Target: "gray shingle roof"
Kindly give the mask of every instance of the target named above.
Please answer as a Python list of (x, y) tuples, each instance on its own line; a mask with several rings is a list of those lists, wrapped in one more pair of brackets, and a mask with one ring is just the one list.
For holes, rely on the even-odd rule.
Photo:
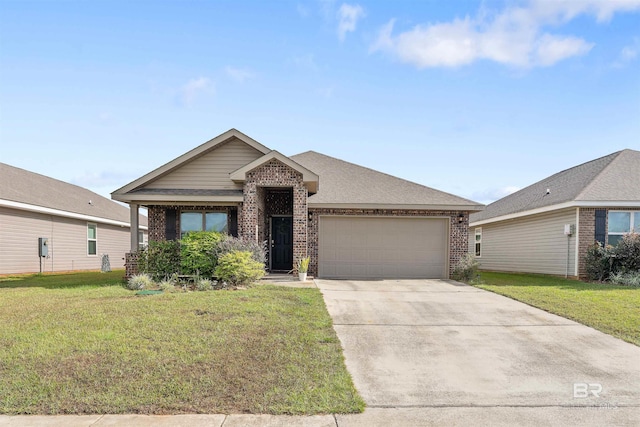
[(582, 164), (560, 172), (533, 184), (519, 191), (505, 197), (487, 206), (484, 211), (471, 215), (470, 222), (476, 222), (502, 216), (569, 202), (609, 202), (616, 201), (621, 202), (620, 206), (624, 207), (624, 202), (635, 201), (640, 201), (640, 151), (626, 149)]
[(311, 151), (289, 157), (294, 161), (319, 175), (319, 192), (309, 198), (309, 205), (393, 205), (444, 206), (458, 207), (465, 210), (478, 210), (482, 208), (481, 204), (447, 193), (351, 163)]
[[(128, 223), (130, 219), (129, 209), (119, 204), (82, 187), (68, 183), (6, 164), (0, 162), (0, 199), (53, 209)], [(147, 226), (147, 217), (140, 215), (140, 225)]]

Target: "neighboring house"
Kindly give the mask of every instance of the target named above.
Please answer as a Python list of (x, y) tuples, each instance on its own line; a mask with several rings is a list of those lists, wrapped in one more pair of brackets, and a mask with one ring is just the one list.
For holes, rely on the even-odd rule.
[(470, 215), (470, 250), (475, 253), (483, 270), (526, 272), (585, 277), (586, 273), (584, 260), (588, 247), (597, 242), (615, 245), (623, 234), (640, 230), (640, 152), (626, 149), (560, 172), (488, 205), (484, 211)]
[[(235, 129), (224, 133), (112, 193), (113, 199), (130, 204), (132, 218), (140, 205), (147, 207), (149, 215), (149, 238), (156, 241), (176, 239), (191, 230), (218, 230), (258, 242), (269, 241), (268, 269), (272, 271), (291, 271), (301, 257), (310, 256), (310, 274), (326, 278), (448, 278), (451, 267), (467, 252), (468, 214), (483, 208), (481, 204), (311, 151), (289, 157), (273, 151)], [(128, 265), (128, 275), (135, 271), (135, 254), (130, 254)]]
[[(130, 249), (131, 243), (129, 223), (129, 211), (126, 207), (81, 187), (5, 164), (0, 162), (0, 274), (84, 270), (96, 270), (102, 267), (102, 255), (109, 255), (111, 268), (123, 268), (125, 254)], [(146, 241), (146, 218), (142, 216), (139, 239)], [(40, 257), (40, 239), (46, 239), (43, 245), (45, 256)]]

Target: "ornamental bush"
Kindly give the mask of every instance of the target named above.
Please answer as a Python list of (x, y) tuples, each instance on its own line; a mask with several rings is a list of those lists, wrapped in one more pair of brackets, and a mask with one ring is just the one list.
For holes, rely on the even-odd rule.
[(216, 247), (213, 252), (214, 257), (217, 261), (222, 255), (235, 251), (246, 251), (251, 253), (253, 260), (264, 264), (266, 261), (266, 247), (267, 243), (266, 241), (261, 244), (255, 242), (242, 239), (228, 235), (224, 235)]
[[(585, 257), (586, 271), (588, 278), (595, 281), (600, 281), (613, 280), (615, 276), (618, 283), (625, 277), (630, 277), (634, 275), (640, 274), (640, 234), (636, 233), (630, 233), (624, 235), (615, 247), (610, 245), (604, 246), (601, 243), (597, 242), (588, 249)], [(631, 276), (624, 276), (628, 273)]]
[(209, 279), (213, 276), (217, 262), (217, 258), (215, 255), (216, 249), (220, 243), (225, 239), (226, 235), (222, 233), (206, 231), (199, 231), (195, 232), (190, 232), (185, 235), (180, 242), (180, 263), (182, 274), (189, 275), (198, 275)]
[(180, 241), (150, 241), (147, 248), (138, 252), (138, 270), (142, 273), (148, 273), (154, 280), (158, 281), (170, 277), (174, 274), (180, 272), (181, 258)]
[(242, 286), (246, 286), (258, 280), (264, 276), (264, 264), (255, 260), (251, 251), (244, 251), (232, 250), (232, 251), (221, 255), (218, 259), (218, 265), (216, 268), (215, 273), (219, 281), (224, 282), (233, 287)]
[(461, 281), (467, 283), (469, 283), (476, 279), (478, 272), (479, 264), (474, 255), (469, 253), (467, 253), (462, 257), (454, 267), (453, 271), (451, 276), (453, 280)]
[(603, 281), (608, 278), (612, 270), (613, 265), (612, 264), (613, 247), (609, 245), (607, 246), (602, 245), (600, 242), (596, 242), (588, 248), (585, 258), (585, 265), (587, 276), (589, 280), (598, 281)]
[(637, 272), (624, 272), (626, 273), (621, 272), (611, 275), (611, 284), (630, 286), (635, 287), (640, 287), (640, 272), (636, 271)]
[(624, 235), (617, 245), (612, 249), (615, 256), (614, 263), (614, 271), (623, 273), (632, 272), (640, 272), (640, 234), (636, 233), (630, 233)]
[(128, 290), (141, 290), (151, 288), (154, 284), (153, 279), (147, 274), (142, 274), (134, 275), (128, 279), (126, 286)]

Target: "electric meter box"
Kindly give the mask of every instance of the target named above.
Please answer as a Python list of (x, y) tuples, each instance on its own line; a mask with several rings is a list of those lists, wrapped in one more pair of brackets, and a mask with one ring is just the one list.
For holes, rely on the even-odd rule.
[(48, 238), (46, 238), (40, 237), (42, 238), (38, 238), (39, 252), (39, 256), (42, 257), (47, 257), (48, 255)]

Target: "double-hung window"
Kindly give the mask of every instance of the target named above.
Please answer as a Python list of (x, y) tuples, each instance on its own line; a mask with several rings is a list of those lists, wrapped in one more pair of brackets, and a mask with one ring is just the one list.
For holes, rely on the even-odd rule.
[(97, 224), (93, 223), (87, 223), (87, 255), (97, 255)]
[(193, 231), (205, 231), (228, 232), (227, 219), (227, 213), (225, 212), (188, 211), (183, 211), (180, 215), (180, 232), (182, 237), (187, 233)]
[(475, 228), (475, 256), (477, 257), (481, 257), (481, 253), (482, 235), (482, 229), (481, 227), (479, 228)]
[(633, 232), (640, 233), (640, 211), (609, 211), (608, 216), (608, 236), (607, 243), (614, 246), (622, 239), (623, 235)]

